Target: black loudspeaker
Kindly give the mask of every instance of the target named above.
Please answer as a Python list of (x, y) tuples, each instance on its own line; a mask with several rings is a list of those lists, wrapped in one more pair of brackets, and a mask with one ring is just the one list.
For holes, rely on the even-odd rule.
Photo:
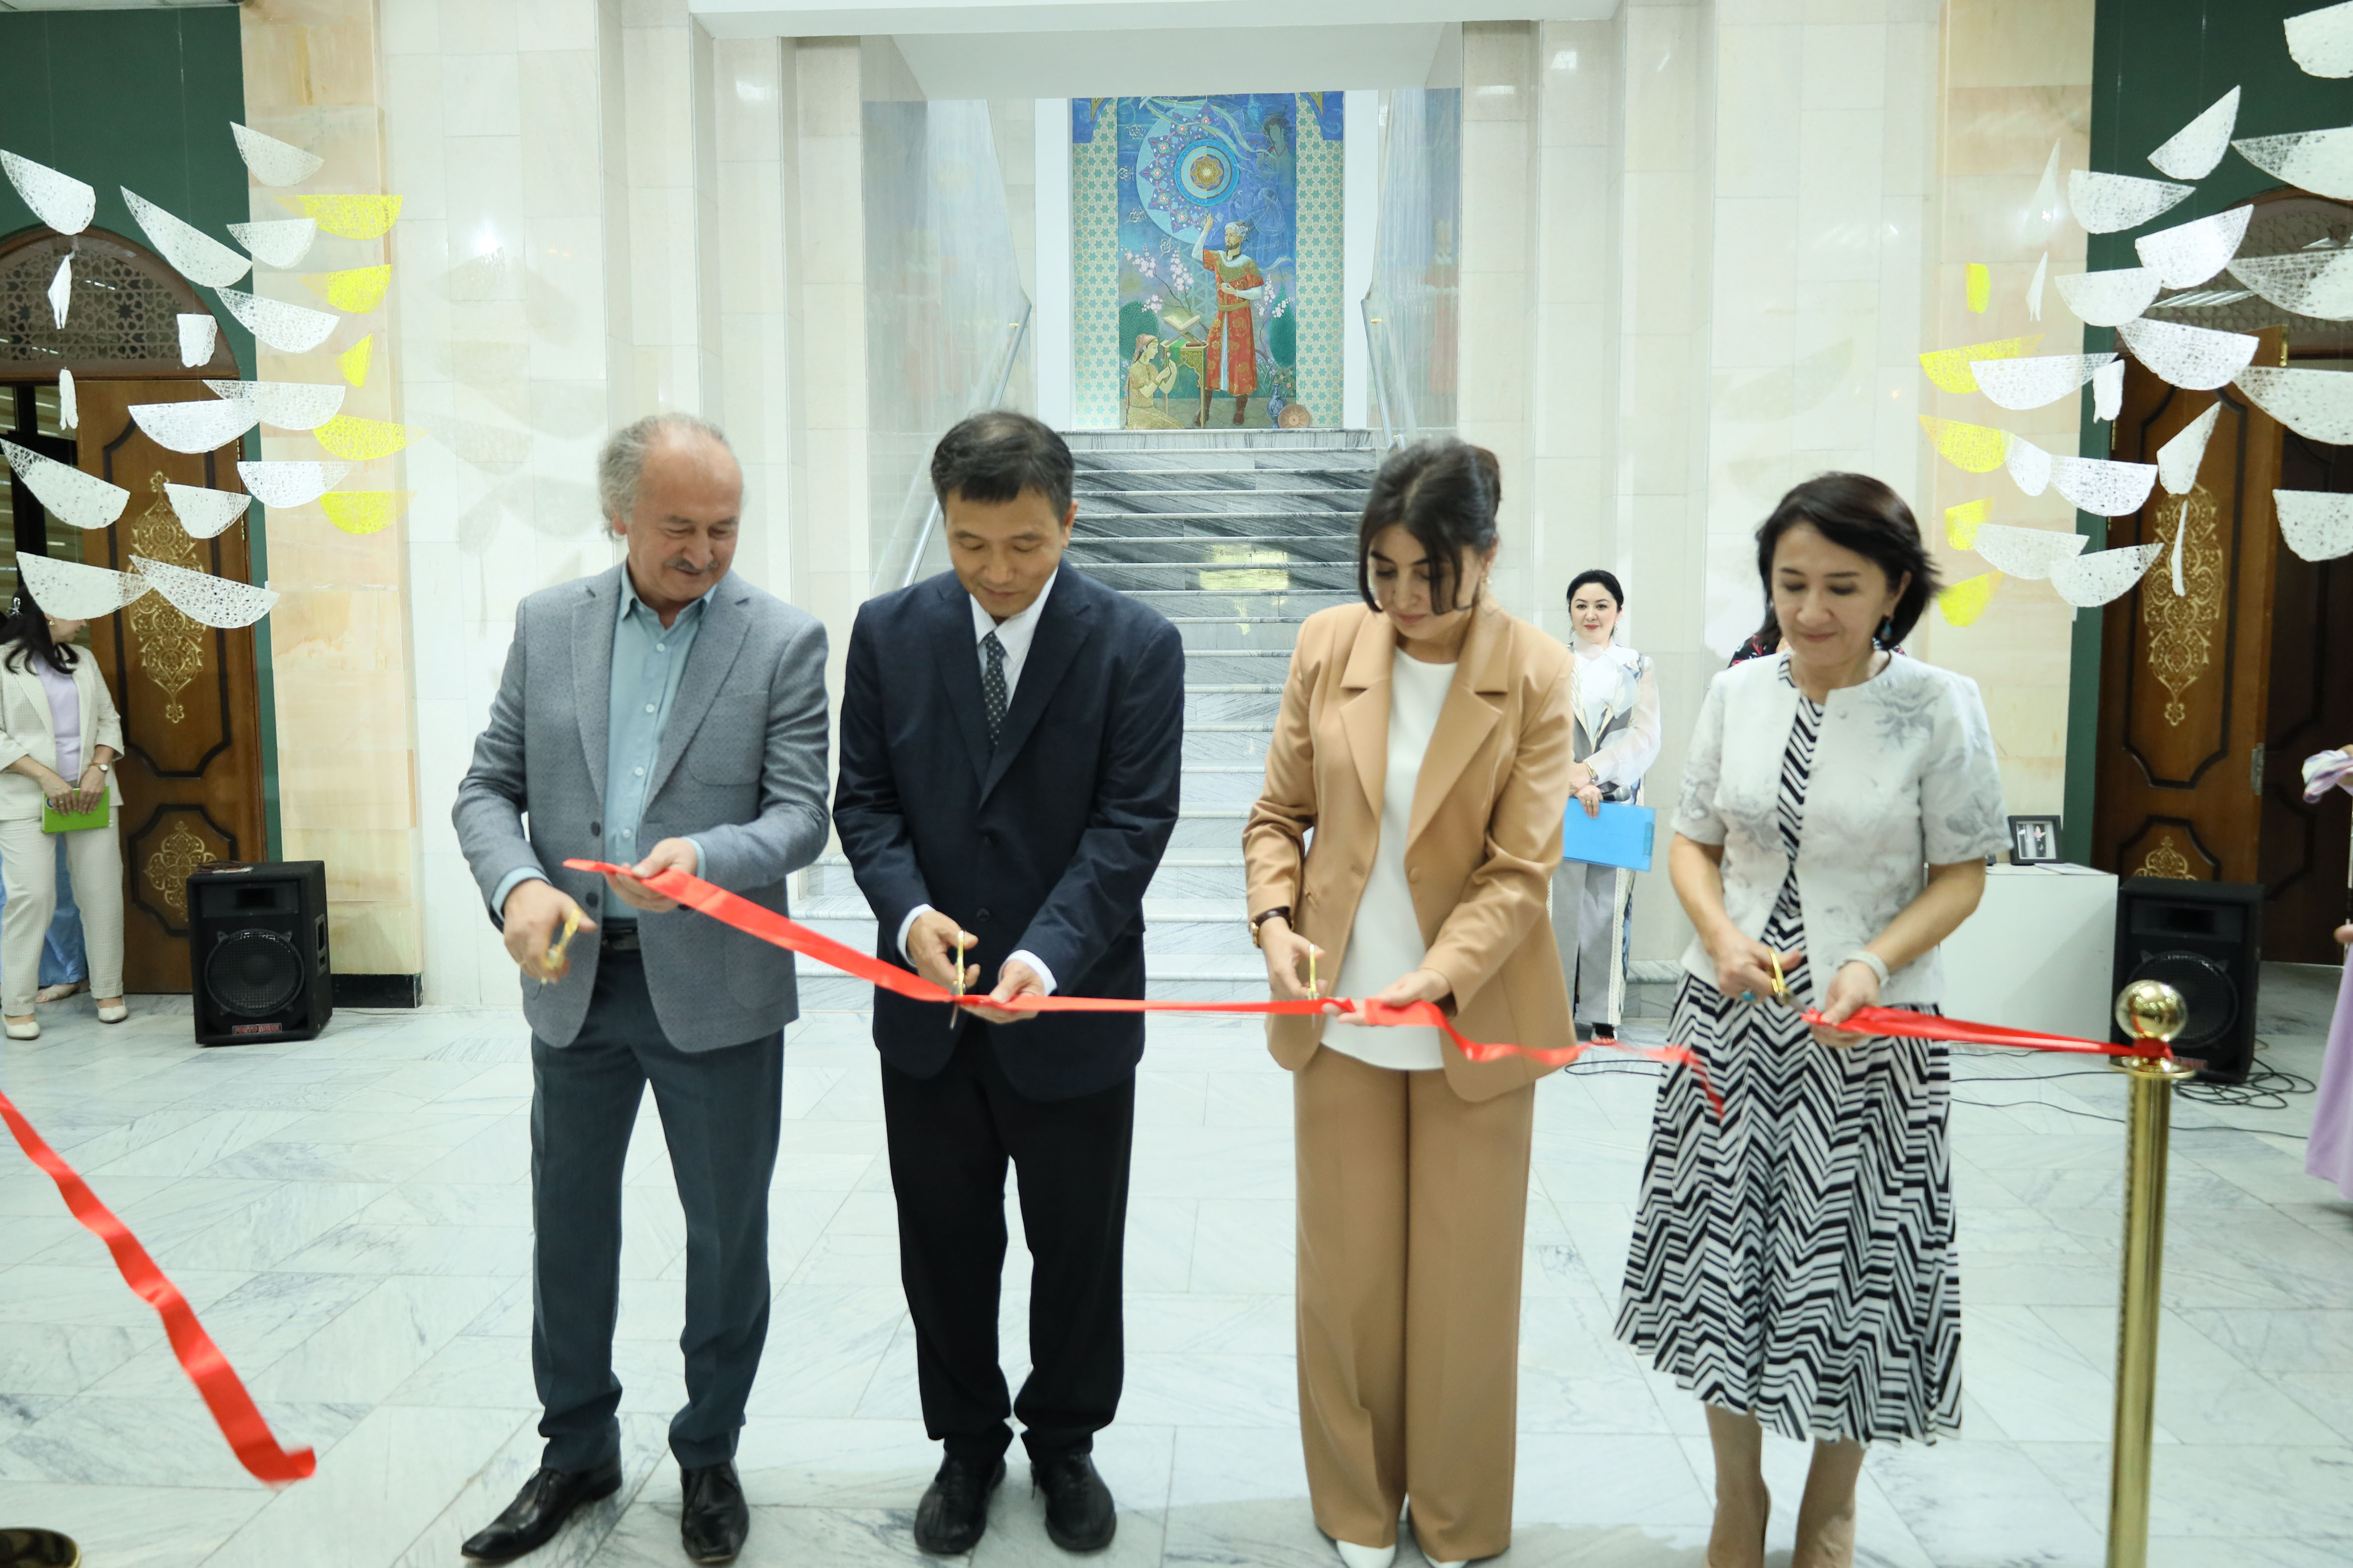
[(215, 863), (200, 866), (187, 879), (195, 1036), (203, 1047), (316, 1037), (332, 1016), (332, 993), (323, 861), (255, 864)]
[[(2200, 1080), (2237, 1085), (2247, 1080), (2253, 1062), (2260, 963), (2263, 889), (2259, 885), (2138, 877), (2123, 880), (2118, 889), (2113, 984), (2117, 992), (2132, 981), (2146, 979), (2169, 984), (2183, 996), (2188, 1026), (2172, 1045), (2176, 1054), (2205, 1063)], [(2127, 1043), (2127, 1037), (2119, 1029), (2112, 1035), (2116, 1043)]]

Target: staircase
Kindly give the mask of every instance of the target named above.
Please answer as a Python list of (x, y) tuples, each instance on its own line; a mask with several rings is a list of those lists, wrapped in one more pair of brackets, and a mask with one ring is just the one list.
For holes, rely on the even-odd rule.
[[(1317, 610), (1355, 600), (1356, 522), (1380, 455), (1369, 431), (1076, 432), (1066, 435), (1076, 459), (1077, 528), (1064, 564), (1156, 608), (1178, 626), (1187, 653), (1181, 818), (1145, 901), (1148, 986), (1154, 997), (1198, 1000), (1247, 999), (1264, 995), (1263, 968), (1247, 933), (1240, 831), (1261, 784), (1264, 759), (1298, 623)], [(796, 916), (871, 952), (875, 924), (838, 852), (807, 871), (795, 901)], [(868, 988), (803, 964), (803, 1008), (865, 1007)]]

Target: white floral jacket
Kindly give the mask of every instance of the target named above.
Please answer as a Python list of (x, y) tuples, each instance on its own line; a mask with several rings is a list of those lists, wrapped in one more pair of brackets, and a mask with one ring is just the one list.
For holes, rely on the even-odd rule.
[[(1872, 680), (1829, 693), (1808, 773), (1796, 868), (1808, 962), (1820, 984), (1831, 968), (1873, 939), (1925, 888), (1926, 868), (1984, 857), (2007, 844), (2000, 777), (1986, 711), (1975, 681), (1899, 653)], [(1722, 868), (1726, 911), (1744, 933), (1761, 935), (1789, 868), (1776, 820), (1781, 766), (1801, 696), (1785, 676), (1788, 654), (1743, 661), (1714, 677), (1687, 754), (1674, 828), (1696, 842), (1725, 847)], [(1881, 998), (1889, 1006), (1941, 1001), (1941, 968), (1934, 950), (1894, 973)], [(1713, 984), (1715, 969), (1696, 938), (1683, 957), (1685, 970)]]

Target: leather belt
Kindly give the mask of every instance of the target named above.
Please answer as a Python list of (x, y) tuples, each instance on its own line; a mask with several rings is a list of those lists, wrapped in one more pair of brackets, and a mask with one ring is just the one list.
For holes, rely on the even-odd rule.
[(604, 952), (635, 953), (641, 952), (640, 932), (634, 924), (607, 930), (602, 935), (601, 947)]

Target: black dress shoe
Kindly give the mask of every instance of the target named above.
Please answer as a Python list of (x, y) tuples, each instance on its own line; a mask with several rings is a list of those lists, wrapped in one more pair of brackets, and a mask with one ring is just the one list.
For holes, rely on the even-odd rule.
[(1073, 1454), (1033, 1463), (1033, 1485), (1046, 1496), (1046, 1528), (1050, 1540), (1067, 1552), (1090, 1552), (1107, 1547), (1115, 1534), (1116, 1518), (1113, 1497), (1088, 1454)]
[(688, 1558), (701, 1564), (733, 1561), (744, 1546), (749, 1529), (748, 1507), (733, 1462), (723, 1462), (713, 1467), (681, 1469), (683, 1498), (681, 1525), (681, 1543)]
[(607, 1497), (618, 1489), (622, 1475), (617, 1462), (597, 1470), (578, 1472), (541, 1468), (524, 1484), (508, 1508), (489, 1525), (464, 1542), (460, 1551), (466, 1558), (481, 1562), (504, 1562), (533, 1552), (554, 1537), (572, 1512), (582, 1504)]
[(914, 1539), (920, 1550), (933, 1555), (953, 1556), (971, 1551), (986, 1531), (989, 1496), (1004, 1479), (1005, 1466), (1001, 1457), (986, 1461), (950, 1455), (945, 1459), (920, 1501), (914, 1524)]

